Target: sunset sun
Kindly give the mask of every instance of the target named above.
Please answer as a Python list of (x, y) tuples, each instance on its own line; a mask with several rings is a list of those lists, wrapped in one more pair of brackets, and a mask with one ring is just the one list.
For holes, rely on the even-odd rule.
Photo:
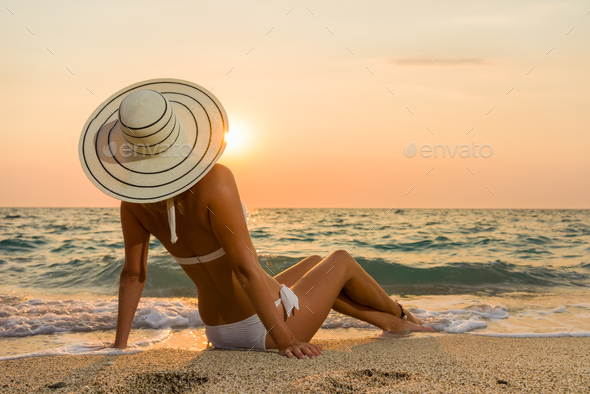
[(225, 139), (227, 142), (225, 153), (233, 154), (243, 152), (248, 148), (248, 129), (242, 123), (236, 122), (230, 122), (229, 131), (225, 133)]

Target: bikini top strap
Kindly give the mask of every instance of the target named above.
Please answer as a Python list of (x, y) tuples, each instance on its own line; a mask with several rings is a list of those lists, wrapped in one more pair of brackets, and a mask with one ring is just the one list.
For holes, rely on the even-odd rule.
[(176, 225), (175, 210), (174, 198), (170, 198), (166, 200), (168, 220), (171, 234), (171, 242), (174, 244), (178, 239), (175, 229)]

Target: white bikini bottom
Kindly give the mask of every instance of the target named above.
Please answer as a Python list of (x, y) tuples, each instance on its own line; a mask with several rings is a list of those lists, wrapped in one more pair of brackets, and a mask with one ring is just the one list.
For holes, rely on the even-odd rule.
[[(212, 326), (205, 325), (205, 333), (211, 345), (217, 348), (244, 348), (251, 349), (253, 348), (266, 350), (265, 342), (267, 331), (256, 313), (250, 317), (244, 320), (238, 322), (220, 325)], [(299, 310), (298, 299), (297, 295), (284, 284), (280, 291), (280, 298), (274, 302), (276, 307), (282, 302), (288, 318), (293, 308)]]

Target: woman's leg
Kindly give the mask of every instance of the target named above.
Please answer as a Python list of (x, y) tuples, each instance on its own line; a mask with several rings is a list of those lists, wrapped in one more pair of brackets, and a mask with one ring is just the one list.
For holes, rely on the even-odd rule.
[(292, 287), (297, 281), (322, 260), (321, 256), (313, 255), (306, 258), (292, 266), (287, 269), (274, 277), (280, 284), (284, 284), (288, 287)]
[[(370, 309), (387, 314), (400, 315), (399, 307), (385, 292), (362, 268), (346, 251), (341, 250), (333, 253), (316, 265), (295, 283), (292, 289), (299, 299), (299, 310), (294, 310), (291, 317), (286, 320), (287, 325), (298, 340), (308, 342), (321, 326), (330, 311), (337, 301), (339, 294), (343, 291), (356, 305), (368, 307), (366, 311), (358, 309), (363, 316), (378, 316)], [(406, 331), (432, 331), (432, 329), (407, 322), (398, 318), (398, 327)], [(276, 347), (268, 335), (267, 338), (267, 349)], [(344, 299), (339, 300), (345, 304)]]
[(399, 325), (403, 320), (389, 313), (376, 310), (376, 309), (363, 305), (357, 303), (346, 295), (346, 293), (342, 291), (338, 296), (332, 308), (336, 311), (343, 314), (369, 323), (385, 331), (394, 332), (403, 331), (403, 327)]
[[(386, 331), (395, 331), (397, 328), (394, 323), (399, 323), (400, 319), (386, 312), (379, 311), (373, 308), (359, 304), (346, 295), (345, 291), (341, 291), (331, 308), (338, 312), (364, 321), (374, 325)], [(280, 283), (290, 287), (292, 286), (323, 259), (317, 255), (313, 255), (306, 258), (274, 277)], [(418, 320), (408, 319), (415, 323), (420, 324)]]

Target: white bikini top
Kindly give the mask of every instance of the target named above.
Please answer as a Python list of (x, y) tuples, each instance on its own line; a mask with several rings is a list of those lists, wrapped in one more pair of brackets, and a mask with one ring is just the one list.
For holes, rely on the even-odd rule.
[[(216, 259), (226, 254), (222, 246), (221, 248), (213, 252), (206, 255), (183, 258), (172, 256), (179, 264), (186, 265), (196, 264), (201, 263), (205, 263)], [(171, 242), (174, 243), (178, 240), (175, 230), (176, 225), (175, 220), (175, 207), (174, 203), (173, 198), (166, 200), (167, 204), (167, 211), (169, 224), (171, 232)], [(242, 201), (242, 206), (245, 219), (247, 220), (247, 215), (245, 207)]]

